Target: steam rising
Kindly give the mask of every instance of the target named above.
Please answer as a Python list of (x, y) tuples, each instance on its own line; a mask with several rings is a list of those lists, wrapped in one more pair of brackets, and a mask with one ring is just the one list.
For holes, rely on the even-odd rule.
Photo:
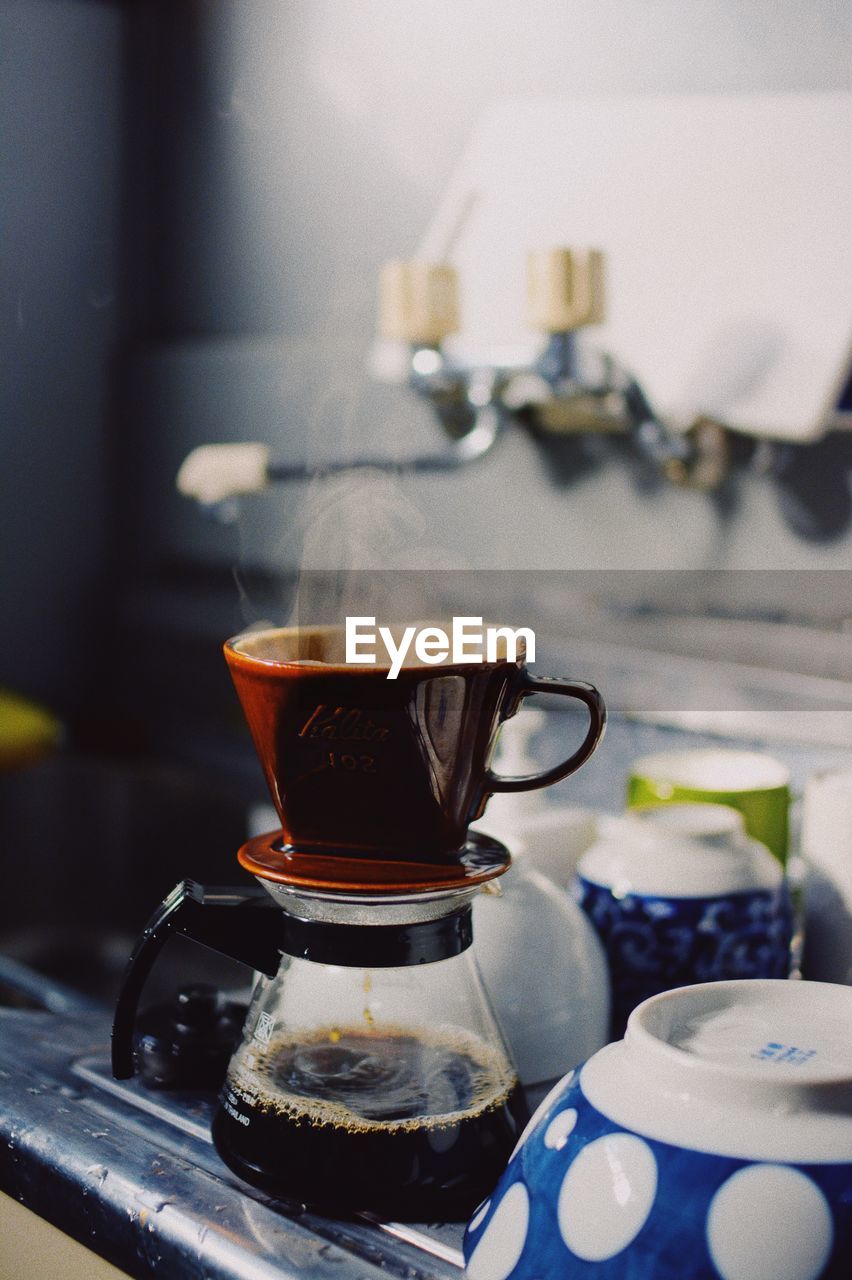
[[(432, 540), (428, 519), (407, 491), (406, 475), (361, 469), (330, 477), (318, 478), (300, 492), (291, 488), (271, 489), (263, 500), (266, 504), (277, 498), (287, 521), (271, 555), (263, 557), (285, 576), (299, 565), (295, 583), (272, 617), (259, 618), (257, 606), (239, 571), (236, 576), (246, 628), (342, 624), (347, 615), (368, 615), (390, 624), (446, 614), (448, 571), (467, 568), (463, 561)], [(244, 524), (240, 521), (243, 565), (249, 561)]]
[[(442, 549), (428, 541), (429, 529), (423, 513), (405, 493), (402, 479), (375, 471), (355, 473), (315, 484), (308, 496), (301, 571), (291, 623), (297, 625), (341, 621), (349, 615), (372, 615), (390, 623), (421, 617), (440, 611), (440, 579), (444, 570), (464, 567)], [(404, 570), (424, 570), (428, 572), (400, 572)]]
[[(300, 427), (296, 436), (286, 434), (272, 448), (273, 460), (321, 471), (330, 463), (354, 462), (351, 470), (317, 476), (309, 483), (272, 484), (262, 494), (242, 500), (237, 527), (241, 545), (239, 584), (245, 624), (266, 626), (340, 624), (348, 614), (372, 615), (387, 624), (439, 616), (450, 571), (469, 567), (443, 545), (428, 511), (430, 489), (437, 481), (406, 473), (402, 460), (440, 451), (440, 429), (429, 406), (419, 404), (406, 388), (375, 383), (365, 371), (364, 351), (341, 347), (332, 333), (323, 336), (306, 371), (298, 361), (284, 360), (288, 372), (278, 403), (281, 423)], [(270, 601), (268, 588), (261, 599), (248, 584), (257, 567), (271, 572), (278, 595)], [(367, 457), (387, 458), (389, 468), (399, 459), (398, 470), (368, 469), (355, 461)], [(317, 379), (314, 370), (321, 363), (324, 377)]]

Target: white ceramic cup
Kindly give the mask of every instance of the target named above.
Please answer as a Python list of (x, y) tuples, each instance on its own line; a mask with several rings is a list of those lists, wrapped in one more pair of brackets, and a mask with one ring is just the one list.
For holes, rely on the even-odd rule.
[(852, 769), (846, 768), (817, 774), (808, 779), (805, 790), (802, 819), (801, 849), (806, 866), (805, 892), (806, 932), (804, 967), (806, 975), (820, 980), (852, 984)]
[(632, 764), (627, 790), (628, 804), (632, 807), (670, 803), (711, 802), (735, 807), (743, 814), (748, 834), (764, 843), (783, 865), (787, 857), (789, 838), (790, 772), (782, 762), (764, 753), (719, 747), (664, 752), (640, 758)]

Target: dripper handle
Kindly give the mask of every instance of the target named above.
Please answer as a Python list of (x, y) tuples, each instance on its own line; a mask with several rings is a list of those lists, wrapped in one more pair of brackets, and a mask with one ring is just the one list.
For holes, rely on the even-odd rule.
[(129, 959), (116, 1006), (112, 1032), (112, 1071), (116, 1079), (128, 1079), (134, 1074), (133, 1037), (140, 996), (152, 967), (166, 942), (174, 934), (180, 934), (272, 977), (277, 974), (280, 963), (281, 912), (261, 887), (205, 887), (191, 880), (183, 880), (163, 901), (148, 922)]
[(607, 715), (603, 698), (594, 686), (585, 682), (552, 677), (539, 677), (520, 667), (519, 672), (520, 685), (515, 694), (514, 711), (523, 699), (534, 694), (553, 694), (576, 699), (586, 706), (589, 716), (589, 725), (582, 743), (567, 759), (554, 766), (539, 773), (519, 776), (502, 776), (489, 769), (486, 774), (486, 788), (490, 793), (527, 791), (541, 789), (560, 781), (581, 767), (597, 747), (605, 730)]

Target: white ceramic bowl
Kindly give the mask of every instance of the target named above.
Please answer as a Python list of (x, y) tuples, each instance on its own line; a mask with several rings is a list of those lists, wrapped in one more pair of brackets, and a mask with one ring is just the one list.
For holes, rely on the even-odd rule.
[(586, 1059), (607, 1041), (610, 1016), (609, 980), (604, 950), (592, 926), (579, 906), (561, 889), (528, 867), (521, 857), (499, 881), (500, 896), (477, 894), (473, 906), (473, 950), (487, 991), (516, 1064), (521, 1082), (534, 1104), (569, 1069)]
[(493, 797), (489, 804), (486, 816), (481, 823), (474, 824), (474, 829), (478, 829), (506, 843), (514, 857), (523, 858), (525, 864), (563, 888), (569, 888), (573, 881), (579, 859), (597, 840), (597, 816), (593, 811), (571, 806), (540, 806), (534, 811), (521, 814), (514, 813), (504, 818), (492, 814)]

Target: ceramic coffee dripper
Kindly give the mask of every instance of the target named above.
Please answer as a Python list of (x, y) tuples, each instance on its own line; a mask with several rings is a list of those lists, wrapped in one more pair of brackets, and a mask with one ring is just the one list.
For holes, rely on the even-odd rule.
[[(551, 785), (577, 770), (597, 746), (605, 724), (604, 704), (594, 687), (577, 681), (536, 677), (527, 670), (522, 659), (478, 663), (403, 666), (396, 679), (388, 679), (388, 667), (346, 664), (343, 627), (279, 628), (246, 634), (226, 642), (225, 654), (282, 826), (282, 844), (294, 853), (352, 850), (364, 855), (386, 852), (412, 859), (441, 859), (463, 848), (470, 823), (482, 814), (488, 798), (494, 792), (531, 790)], [(489, 768), (499, 728), (527, 696), (546, 693), (580, 700), (590, 713), (585, 739), (566, 759), (550, 768), (524, 777), (502, 777)]]
[(542, 1104), (525, 1131), (494, 1193), (472, 1217), (463, 1243), (469, 1280), (724, 1280), (846, 1280), (852, 1270), (852, 989), (839, 985), (784, 981), (740, 981), (687, 987), (648, 999), (632, 1013), (624, 1040), (603, 1048), (581, 1068), (568, 1074)]

